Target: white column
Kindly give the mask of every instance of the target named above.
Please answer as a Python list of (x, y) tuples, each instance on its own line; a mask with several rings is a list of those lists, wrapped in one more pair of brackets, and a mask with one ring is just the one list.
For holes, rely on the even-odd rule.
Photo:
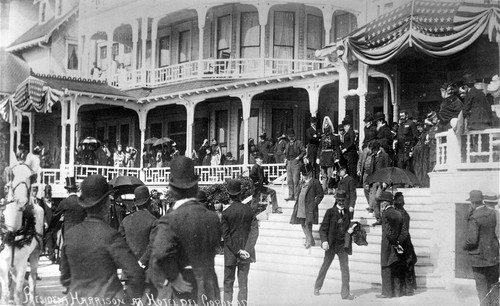
[(325, 39), (324, 44), (329, 44), (330, 42), (330, 33), (332, 25), (333, 14), (335, 10), (335, 8), (331, 6), (327, 5), (323, 6), (321, 6), (321, 10), (322, 12), (324, 25), (325, 35)]
[(186, 125), (186, 147), (185, 156), (187, 157), (191, 157), (191, 153), (193, 149), (193, 139), (194, 127), (195, 109), (196, 103), (186, 103), (187, 120)]
[[(258, 11), (260, 30), (260, 50), (261, 68), (260, 75), (264, 76), (265, 68), (265, 50), (266, 48), (265, 29), (268, 22), (268, 17), (271, 4), (266, 2), (258, 2), (256, 5)], [(244, 156), (247, 157), (247, 155)]]
[(156, 49), (157, 39), (158, 23), (160, 19), (157, 17), (155, 18), (154, 18), (152, 22), (151, 37), (151, 65), (150, 69), (154, 69), (157, 67), (156, 62)]
[[(393, 88), (394, 96), (394, 100), (392, 101), (393, 107), (393, 122), (398, 122), (399, 110), (399, 98), (400, 94), (399, 92), (400, 78), (400, 74), (398, 70), (397, 69), (395, 74), (394, 81), (394, 90)], [(388, 116), (387, 114), (386, 117)]]
[[(10, 156), (10, 164), (12, 164), (16, 162), (16, 157), (15, 153), (17, 152), (17, 147), (20, 143), (21, 138), (22, 116), (21, 112), (17, 112), (16, 110), (12, 110), (12, 117), (10, 139), (10, 149), (11, 147)], [(17, 143), (17, 146), (13, 145)]]
[[(389, 84), (387, 80), (384, 80), (383, 83), (383, 112), (384, 114), (388, 114), (389, 112)], [(386, 119), (388, 119), (387, 117)]]
[(141, 67), (143, 70), (147, 68), (146, 65), (147, 40), (148, 26), (148, 19), (147, 17), (143, 17), (142, 20), (141, 34), (142, 48), (142, 55), (141, 57), (142, 65)]
[(311, 116), (312, 117), (316, 117), (318, 111), (319, 101), (319, 96), (320, 88), (321, 88), (319, 84), (314, 83), (306, 86), (305, 89), (307, 90), (309, 99), (309, 108)]
[(244, 158), (243, 163), (244, 167), (248, 167), (248, 157), (249, 149), (248, 145), (249, 133), (249, 122), (251, 107), (252, 98), (257, 94), (261, 92), (261, 91), (257, 92), (249, 92), (239, 95), (235, 96), (237, 97), (241, 100), (242, 106), (242, 110), (244, 133), (243, 137), (244, 139)]
[[(198, 15), (198, 19), (199, 37), (198, 36), (199, 42), (199, 51), (198, 53), (200, 62), (204, 57), (204, 53), (203, 55), (204, 49), (203, 43), (204, 41), (204, 30), (206, 22), (206, 18), (209, 7), (206, 5), (203, 5), (196, 7), (197, 15)], [(202, 69), (202, 65), (199, 65), (199, 69)]]
[(338, 91), (339, 96), (338, 103), (338, 123), (340, 124), (345, 116), (346, 112), (346, 98), (348, 94), (349, 76), (348, 68), (347, 64), (343, 63), (341, 63), (338, 67), (339, 80)]
[(29, 112), (24, 114), (28, 119), (29, 125), (29, 148), (30, 152), (33, 150), (35, 141), (34, 138), (35, 129), (34, 126), (34, 117), (33, 113)]
[(361, 143), (364, 139), (364, 124), (363, 119), (366, 112), (366, 97), (368, 86), (368, 65), (358, 60), (358, 85), (359, 107), (359, 129), (358, 127), (359, 135), (359, 139)]
[(147, 125), (147, 116), (148, 110), (142, 108), (137, 111), (138, 115), (140, 134), (141, 139), (140, 146), (140, 154), (141, 158), (140, 162), (140, 166), (141, 170), (144, 167), (142, 155), (145, 146), (144, 143), (146, 139), (145, 136)]
[(70, 132), (69, 163), (70, 167), (69, 168), (70, 177), (75, 175), (74, 172), (75, 159), (76, 137), (77, 112), (77, 95), (74, 95), (70, 97), (71, 99), (69, 107), (70, 107), (70, 118), (69, 116)]
[(65, 166), (67, 162), (66, 157), (66, 141), (67, 135), (66, 130), (68, 122), (67, 118), (68, 110), (67, 112), (68, 106), (68, 102), (64, 99), (62, 99), (61, 102), (61, 147), (60, 158), (61, 162), (60, 163), (60, 167), (61, 173), (65, 173), (64, 170)]
[(138, 69), (137, 65), (137, 61), (138, 37), (138, 20), (135, 20), (132, 24), (132, 40), (133, 44), (132, 45), (132, 63), (131, 61), (132, 66), (132, 70), (134, 71)]

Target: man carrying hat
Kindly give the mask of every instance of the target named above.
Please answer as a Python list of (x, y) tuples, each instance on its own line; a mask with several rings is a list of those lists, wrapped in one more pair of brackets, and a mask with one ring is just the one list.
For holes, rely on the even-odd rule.
[(282, 210), (279, 206), (277, 202), (276, 192), (274, 189), (264, 186), (269, 184), (268, 178), (264, 174), (264, 170), (262, 166), (265, 157), (262, 153), (258, 152), (255, 155), (255, 163), (250, 172), (249, 177), (254, 183), (255, 188), (252, 201), (252, 208), (257, 208), (258, 204), (261, 194), (271, 197), (272, 211), (274, 213), (282, 214)]
[(285, 146), (285, 150), (284, 150), (286, 161), (287, 181), (289, 197), (284, 200), (289, 201), (293, 201), (297, 198), (300, 186), (300, 171), (302, 164), (302, 159), (305, 155), (306, 151), (304, 146), (301, 141), (296, 139), (294, 130), (290, 128), (287, 131), (287, 135), (289, 142)]
[(75, 177), (65, 177), (66, 184), (64, 188), (68, 191), (68, 197), (60, 202), (54, 217), (59, 221), (62, 214), (64, 216), (63, 227), (63, 235), (72, 227), (82, 222), (86, 216), (85, 208), (78, 204), (78, 197), (77, 195), (78, 187), (76, 184)]
[(335, 205), (326, 211), (324, 218), (319, 229), (322, 246), (320, 247), (325, 251), (324, 260), (317, 277), (314, 289), (314, 295), (319, 295), (327, 272), (335, 256), (339, 258), (342, 282), (341, 293), (342, 299), (352, 300), (356, 297), (350, 293), (350, 275), (348, 261), (348, 255), (352, 254), (352, 243), (351, 241), (346, 249), (345, 244), (345, 239), (346, 233), (353, 233), (354, 227), (349, 227), (350, 221), (346, 204), (347, 194), (342, 190), (337, 190), (335, 197), (336, 201)]
[(171, 212), (160, 218), (157, 227), (157, 232), (153, 244), (152, 255), (150, 261), (151, 269), (151, 279), (154, 285), (159, 289), (169, 284), (172, 290), (164, 298), (171, 299), (179, 304), (181, 300), (192, 303), (203, 304), (211, 301), (215, 302), (220, 300), (220, 292), (214, 267), (214, 258), (221, 239), (221, 231), (219, 218), (215, 212), (209, 210), (196, 199), (198, 188), (198, 177), (194, 170), (194, 161), (184, 156), (179, 156), (171, 161), (171, 173), (169, 183), (169, 193), (176, 200)]
[[(67, 288), (71, 297), (98, 299), (104, 303), (107, 299), (115, 299), (123, 301), (125, 305), (131, 305), (131, 298), (139, 298), (143, 295), (144, 283), (144, 273), (126, 242), (117, 230), (110, 227), (106, 220), (109, 213), (109, 207), (110, 203), (109, 196), (112, 190), (103, 176), (99, 175), (94, 175), (86, 177), (81, 184), (81, 195), (78, 199), (78, 203), (86, 210), (87, 216), (84, 221), (70, 228), (65, 234), (65, 238), (61, 260), (61, 284)], [(122, 270), (122, 279), (126, 281), (126, 293), (117, 272), (117, 268)]]
[(477, 190), (472, 190), (468, 199), (473, 205), (473, 209), (468, 221), (468, 229), (464, 249), (468, 251), (479, 299), (480, 305), (499, 305), (499, 242), (496, 232), (497, 220), (497, 212), (483, 204), (484, 199), (481, 191)]
[(381, 265), (382, 287), (382, 294), (377, 296), (377, 298), (389, 298), (402, 296), (404, 293), (400, 291), (402, 290), (404, 285), (404, 265), (399, 256), (403, 254), (403, 250), (398, 240), (401, 234), (403, 226), (403, 218), (400, 212), (395, 209), (393, 203), (393, 196), (391, 192), (383, 191), (378, 199), (382, 212), (382, 226), (381, 249)]
[(236, 269), (238, 269), (238, 282), (239, 288), (237, 305), (247, 305), (248, 289), (248, 275), (251, 262), (255, 262), (255, 246), (259, 233), (258, 224), (253, 211), (249, 206), (241, 203), (241, 182), (235, 178), (227, 181), (227, 188), (230, 200), (229, 205), (222, 213), (221, 224), (224, 241), (224, 301), (230, 306), (233, 300), (233, 288), (235, 277)]

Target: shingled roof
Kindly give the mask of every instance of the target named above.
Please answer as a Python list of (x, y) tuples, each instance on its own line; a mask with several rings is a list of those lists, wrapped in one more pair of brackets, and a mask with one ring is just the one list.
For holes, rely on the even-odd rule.
[(0, 94), (10, 94), (16, 91), (17, 86), (23, 81), (30, 75), (30, 68), (27, 63), (18, 57), (5, 51), (4, 49), (0, 49)]

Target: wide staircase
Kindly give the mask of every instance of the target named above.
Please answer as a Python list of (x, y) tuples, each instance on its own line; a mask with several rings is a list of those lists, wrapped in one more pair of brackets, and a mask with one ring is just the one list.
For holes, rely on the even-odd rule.
[[(283, 214), (268, 214), (268, 220), (261, 220), (259, 227), (259, 236), (256, 247), (257, 262), (252, 265), (252, 270), (259, 270), (271, 273), (281, 273), (285, 277), (299, 276), (309, 278), (313, 283), (323, 261), (324, 253), (320, 246), (321, 242), (319, 236), (319, 224), (313, 226), (313, 234), (317, 245), (309, 249), (304, 248), (305, 237), (300, 225), (293, 225), (289, 223), (293, 209), (294, 203), (283, 201), (287, 194), (287, 188), (277, 186), (278, 202), (283, 209)], [(430, 258), (432, 223), (432, 207), (430, 203), (430, 189), (401, 189), (405, 197), (405, 207), (411, 217), (410, 232), (418, 260), (416, 267), (417, 283), (419, 288), (424, 289), (445, 287), (439, 283), (439, 278), (432, 275), (433, 269)], [(354, 220), (362, 223), (367, 233), (368, 246), (358, 246), (353, 243), (353, 253), (349, 258), (350, 275), (351, 283), (356, 283), (378, 288), (381, 284), (380, 250), (381, 236), (381, 226), (371, 226), (375, 221), (371, 213), (366, 212), (367, 202), (362, 189), (358, 189)], [(334, 205), (335, 200), (333, 195), (326, 195), (319, 206), (319, 223), (323, 220), (326, 210)], [(340, 265), (335, 258), (325, 280), (341, 280)], [(216, 256), (216, 264), (223, 266), (223, 256)]]

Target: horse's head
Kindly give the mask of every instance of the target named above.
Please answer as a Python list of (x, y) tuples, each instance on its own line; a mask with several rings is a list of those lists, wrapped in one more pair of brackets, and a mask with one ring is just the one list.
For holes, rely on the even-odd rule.
[(7, 203), (14, 203), (16, 207), (19, 211), (23, 210), (26, 205), (29, 201), (30, 194), (29, 193), (33, 178), (33, 173), (29, 166), (23, 164), (19, 164), (12, 167), (7, 167), (4, 173), (7, 183), (6, 188), (7, 186)]

